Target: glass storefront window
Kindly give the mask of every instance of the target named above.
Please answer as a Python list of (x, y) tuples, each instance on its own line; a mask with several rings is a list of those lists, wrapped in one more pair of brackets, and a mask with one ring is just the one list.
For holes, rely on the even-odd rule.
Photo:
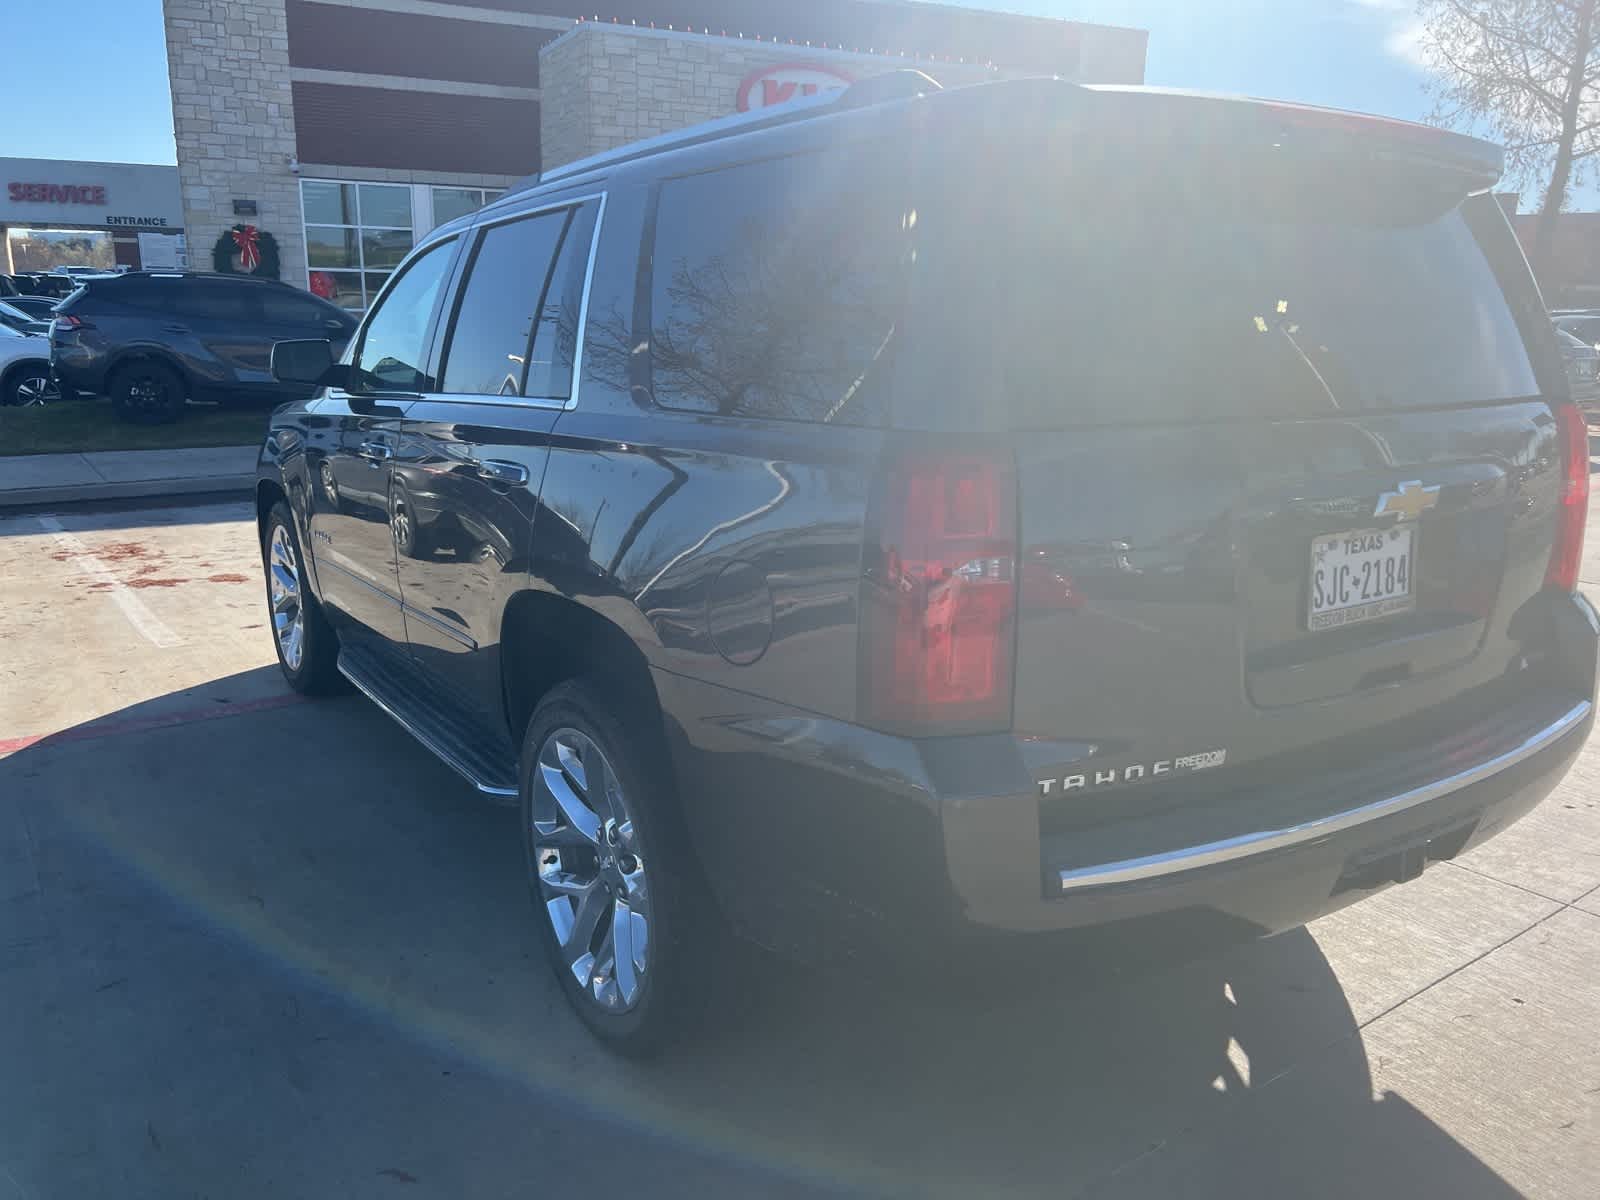
[(465, 215), (480, 207), (482, 203), (482, 193), (479, 189), (434, 187), (433, 192), (433, 209), (435, 225), (439, 225)]
[(434, 224), (437, 226), (468, 214), (500, 197), (504, 191), (499, 189), (484, 189), (464, 187), (434, 187), (432, 191)]
[(307, 224), (306, 229), (306, 239), (308, 263), (310, 267), (349, 268), (359, 269), (360, 263), (356, 229), (316, 226)]
[(414, 243), (411, 185), (303, 180), (301, 186), (309, 288), (313, 293), (351, 310), (368, 308), (390, 271), (397, 267)]
[[(425, 210), (428, 197), (421, 185), (313, 180), (300, 181), (309, 288), (315, 294), (357, 312), (369, 307), (389, 272), (398, 267), (417, 240), (418, 232), (413, 220), (413, 192)], [(504, 195), (503, 189), (439, 186), (430, 188), (435, 227), (470, 213)]]
[(323, 270), (313, 267), (309, 273), (309, 290), (314, 294), (338, 306), (352, 310), (362, 310), (365, 306), (360, 272)]
[(360, 224), (370, 227), (410, 228), (412, 224), (411, 191), (409, 185), (360, 184), (359, 188), (360, 212)]
[(357, 223), (355, 195), (356, 190), (353, 185), (309, 180), (302, 183), (302, 195), (305, 221), (309, 224), (352, 225)]

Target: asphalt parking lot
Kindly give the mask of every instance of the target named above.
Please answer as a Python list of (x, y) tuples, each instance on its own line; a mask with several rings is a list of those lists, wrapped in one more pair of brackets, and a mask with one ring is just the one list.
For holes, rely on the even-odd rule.
[[(949, 997), (732, 957), (703, 1037), (647, 1065), (617, 1061), (590, 1043), (537, 959), (513, 811), (487, 806), (363, 698), (304, 703), (285, 690), (273, 662), (249, 506), (229, 504), (0, 517), (0, 1197), (527, 1197), (572, 1190), (643, 1195), (1595, 1196), (1600, 1155), (1600, 756), (1593, 747), (1542, 808), (1493, 843), (1303, 930), (1182, 966), (1121, 971), (1095, 959)], [(1600, 586), (1600, 553), (1591, 548), (1584, 578)]]

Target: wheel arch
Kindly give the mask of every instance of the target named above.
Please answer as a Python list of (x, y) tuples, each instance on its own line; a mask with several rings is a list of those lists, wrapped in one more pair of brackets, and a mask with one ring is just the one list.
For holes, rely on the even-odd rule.
[(647, 658), (635, 640), (623, 628), (588, 605), (557, 593), (521, 591), (508, 602), (501, 625), (502, 699), (509, 732), (518, 743), (539, 700), (560, 683), (596, 675), (619, 688), (637, 714), (659, 723), (661, 706)]
[(255, 494), (256, 520), (258, 532), (258, 541), (264, 544), (268, 517), (273, 506), (279, 502), (289, 503), (286, 489), (279, 482), (269, 479), (259, 479), (256, 485)]
[(140, 362), (151, 361), (170, 369), (179, 377), (187, 395), (192, 396), (195, 389), (194, 381), (178, 357), (163, 348), (142, 344), (128, 347), (118, 351), (108, 364), (105, 373), (105, 387), (109, 391), (117, 374), (131, 365)]
[(48, 377), (50, 370), (50, 364), (49, 359), (22, 358), (7, 365), (3, 372), (0, 372), (0, 391), (8, 390), (12, 383), (20, 373), (32, 369), (42, 369)]

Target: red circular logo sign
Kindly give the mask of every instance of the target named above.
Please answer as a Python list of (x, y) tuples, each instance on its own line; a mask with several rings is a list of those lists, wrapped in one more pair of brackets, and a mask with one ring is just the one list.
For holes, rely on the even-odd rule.
[(748, 75), (741, 84), (738, 93), (738, 111), (746, 112), (783, 103), (822, 92), (844, 89), (854, 82), (853, 77), (838, 70), (813, 64), (791, 63), (761, 68)]

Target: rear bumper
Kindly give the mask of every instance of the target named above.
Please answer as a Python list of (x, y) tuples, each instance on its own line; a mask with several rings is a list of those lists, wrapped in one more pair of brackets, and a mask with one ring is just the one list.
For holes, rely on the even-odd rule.
[(1230, 791), (1216, 817), (1197, 809), (1191, 837), (1165, 817), (1136, 828), (1097, 827), (1086, 834), (1043, 833), (1040, 792), (1011, 735), (917, 741), (887, 735), (665, 672), (655, 673), (686, 816), (708, 878), (732, 921), (761, 942), (806, 958), (948, 943), (953, 939), (1155, 923), (1246, 938), (1293, 928), (1487, 840), (1533, 808), (1566, 774), (1593, 725), (1600, 620), (1583, 597), (1547, 593), (1551, 664), (1519, 688), (1516, 703), (1494, 702), (1480, 722), (1439, 743), (1425, 742), (1403, 761), (1378, 760), (1359, 774), (1315, 775), (1315, 806), (1286, 787), (1270, 786), (1247, 802)]
[(105, 356), (93, 348), (73, 342), (59, 342), (52, 339), (51, 362), (52, 374), (62, 385), (81, 391), (98, 393), (103, 390), (105, 379)]
[(1359, 838), (1367, 829), (1412, 811), (1445, 804), (1453, 795), (1493, 781), (1499, 774), (1558, 745), (1565, 737), (1592, 722), (1593, 705), (1585, 699), (1518, 745), (1473, 767), (1427, 784), (1299, 825), (1267, 829), (1165, 853), (1086, 867), (1058, 870), (1056, 877), (1063, 895), (1090, 888), (1168, 878), (1188, 872), (1296, 850), (1350, 836)]
[[(1528, 812), (1552, 790), (1569, 769), (1594, 722), (1593, 702), (1579, 698), (1555, 719), (1511, 749), (1435, 780), (1295, 826), (1269, 828), (1154, 854), (1046, 872), (1041, 890), (1009, 884), (999, 873), (971, 867), (1005, 853), (992, 832), (998, 812), (990, 805), (981, 817), (961, 803), (945, 822), (952, 881), (970, 927), (1012, 932), (1058, 930), (1183, 914), (1261, 936), (1298, 926), (1383, 887), (1415, 877), (1427, 863), (1449, 859), (1494, 835)], [(1032, 796), (994, 800), (995, 805), (1036, 809)], [(1019, 857), (1026, 852), (1016, 839), (1010, 852)]]

